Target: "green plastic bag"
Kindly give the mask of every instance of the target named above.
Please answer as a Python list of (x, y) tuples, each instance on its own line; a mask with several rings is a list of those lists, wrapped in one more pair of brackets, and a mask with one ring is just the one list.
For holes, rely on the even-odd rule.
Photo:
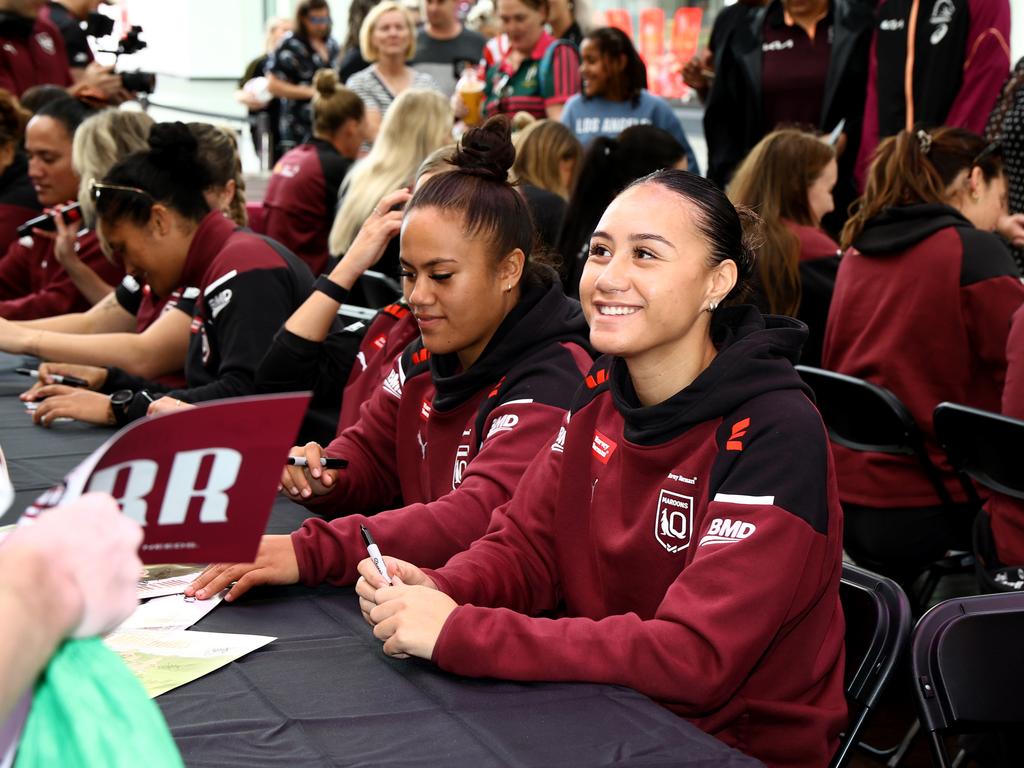
[(144, 765), (148, 768), (183, 768), (183, 763), (160, 711), (122, 660), (97, 638), (66, 641), (53, 657), (37, 684), (15, 762), (15, 768), (94, 768), (98, 766), (133, 768)]

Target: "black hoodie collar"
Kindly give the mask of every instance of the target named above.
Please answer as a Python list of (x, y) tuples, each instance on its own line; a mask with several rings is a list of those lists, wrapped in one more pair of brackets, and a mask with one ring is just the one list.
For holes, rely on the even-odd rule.
[(886, 209), (865, 223), (864, 229), (852, 244), (856, 249), (866, 255), (901, 252), (917, 244), (936, 232), (947, 227), (962, 227), (973, 228), (971, 222), (955, 209), (947, 205), (930, 203), (921, 203)]
[(468, 370), (462, 372), (457, 354), (432, 355), (430, 359), (430, 369), (436, 392), (433, 402), (435, 410), (445, 411), (455, 408), (487, 386), (495, 384), (519, 361), (554, 342), (573, 342), (589, 350), (589, 330), (579, 303), (566, 297), (557, 278), (548, 278), (540, 285), (525, 288), (519, 302), (506, 316), (480, 356)]
[(647, 407), (640, 405), (624, 360), (617, 358), (613, 360), (610, 377), (610, 387), (614, 403), (624, 418), (624, 437), (635, 444), (656, 445), (672, 440), (695, 425), (725, 416), (758, 395), (775, 390), (794, 389), (811, 393), (794, 368), (807, 335), (807, 327), (795, 319), (782, 316), (762, 316), (756, 308), (745, 305), (720, 309), (714, 315), (712, 337), (718, 352), (711, 364), (687, 387), (661, 403)]

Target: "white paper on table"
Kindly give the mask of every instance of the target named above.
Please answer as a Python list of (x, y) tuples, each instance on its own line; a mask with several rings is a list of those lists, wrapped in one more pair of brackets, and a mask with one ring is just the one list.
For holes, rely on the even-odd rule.
[(137, 594), (140, 599), (147, 599), (183, 593), (186, 587), (202, 573), (202, 568), (197, 569), (193, 566), (169, 566), (150, 566), (146, 569), (147, 573), (162, 572), (168, 572), (174, 574), (161, 578), (152, 578), (145, 576), (138, 582)]
[(136, 609), (114, 632), (143, 629), (168, 630), (184, 630), (196, 623), (219, 604), (228, 590), (224, 590), (220, 593), (208, 599), (201, 600), (176, 594), (155, 598), (139, 605)]
[(151, 698), (199, 678), (273, 641), (276, 637), (191, 631), (129, 630), (116, 631), (104, 639), (104, 643), (121, 657), (143, 685)]

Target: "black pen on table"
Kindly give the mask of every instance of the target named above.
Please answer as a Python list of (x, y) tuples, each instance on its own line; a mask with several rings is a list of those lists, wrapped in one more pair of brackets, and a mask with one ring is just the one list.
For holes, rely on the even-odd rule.
[(388, 585), (393, 585), (392, 580), (388, 573), (386, 565), (383, 560), (383, 557), (371, 534), (365, 525), (360, 525), (360, 531), (369, 555), (377, 570), (384, 579)]
[[(83, 388), (88, 388), (89, 384), (86, 380), (72, 375), (48, 374), (54, 383)], [(39, 371), (35, 369), (23, 368), (16, 368), (15, 372), (22, 375), (39, 379)]]
[[(346, 468), (348, 463), (347, 460), (341, 458), (321, 457), (320, 462), (322, 467), (326, 469), (339, 469)], [(289, 465), (303, 467), (308, 467), (307, 459), (303, 457), (292, 456), (287, 459), (286, 464)]]

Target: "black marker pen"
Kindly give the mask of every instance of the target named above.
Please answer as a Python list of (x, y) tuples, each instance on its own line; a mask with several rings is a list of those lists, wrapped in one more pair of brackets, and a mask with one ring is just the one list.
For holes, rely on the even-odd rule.
[[(322, 467), (326, 469), (339, 469), (346, 468), (348, 463), (345, 459), (339, 458), (321, 457), (320, 462)], [(292, 456), (287, 459), (286, 464), (294, 466), (308, 467), (308, 463), (306, 457), (300, 457)]]
[(387, 568), (379, 549), (369, 531), (364, 525), (360, 525), (360, 531), (370, 557), (376, 568), (388, 585), (394, 584), (388, 574)]
[[(49, 376), (53, 381), (53, 383), (62, 384), (75, 387), (88, 388), (89, 384), (86, 380), (71, 375), (49, 374)], [(22, 375), (39, 379), (39, 371), (35, 369), (23, 368), (16, 368), (15, 372)]]

